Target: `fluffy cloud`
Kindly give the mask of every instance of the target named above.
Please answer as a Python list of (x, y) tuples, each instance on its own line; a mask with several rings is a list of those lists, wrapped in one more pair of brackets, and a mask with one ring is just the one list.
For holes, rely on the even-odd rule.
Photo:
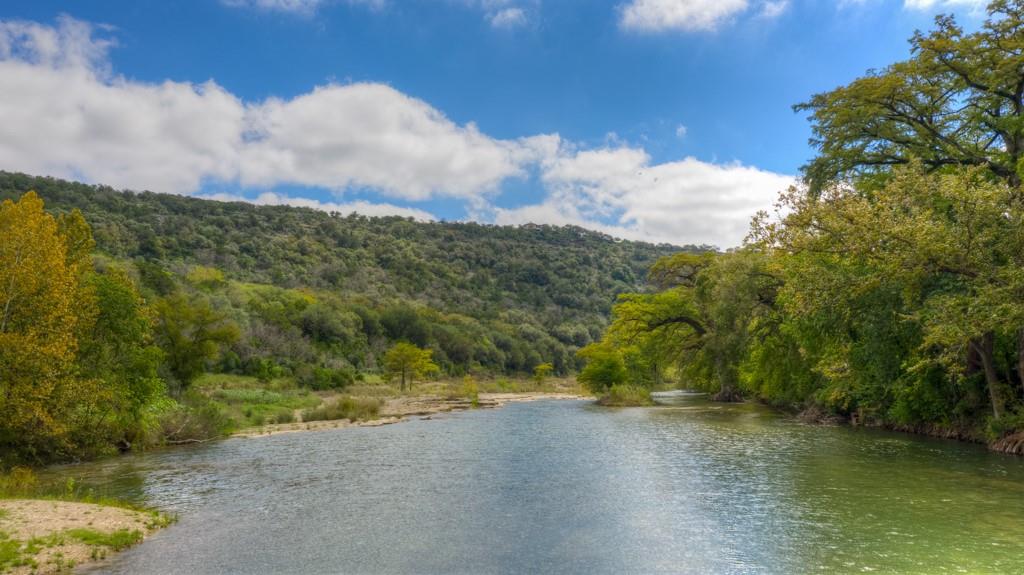
[(905, 0), (904, 5), (907, 9), (927, 10), (939, 8), (965, 7), (977, 11), (982, 11), (988, 4), (990, 0)]
[(522, 174), (522, 163), (531, 157), (524, 143), (496, 140), (482, 134), (474, 125), (458, 126), (427, 104), (381, 84), (355, 84), (344, 86), (327, 86), (288, 101), (270, 100), (249, 109), (247, 141), (241, 150), (240, 177), (243, 184), (270, 186), (282, 181), (338, 189), (354, 186), (372, 187), (392, 196), (422, 201), (436, 195), (470, 198), (494, 190), (503, 179)]
[(784, 13), (789, 7), (789, 0), (770, 0), (762, 3), (759, 16), (766, 19), (773, 19), (778, 17)]
[(773, 19), (784, 13), (789, 7), (789, 0), (763, 0), (752, 3), (748, 0), (631, 0), (620, 7), (620, 26), (628, 30), (647, 33), (674, 31), (692, 32), (699, 31), (713, 31), (744, 14), (750, 12), (752, 7), (757, 7), (756, 16), (765, 19)]
[(231, 179), (238, 172), (236, 159), (246, 110), (239, 100), (213, 83), (195, 85), (179, 83), (143, 84), (108, 77), (105, 53), (111, 42), (92, 39), (89, 25), (63, 17), (56, 28), (12, 21), (0, 25), (0, 129), (0, 166), (137, 188), (152, 187), (164, 191), (186, 192), (196, 189), (203, 178)]
[[(316, 11), (329, 0), (222, 0), (223, 4), (233, 7), (248, 8), (308, 15)], [(347, 4), (360, 4), (369, 6), (373, 8), (380, 8), (384, 6), (386, 0), (347, 0)]]
[[(211, 81), (200, 84), (167, 81), (158, 84), (130, 81), (111, 72), (106, 53), (114, 42), (97, 36), (95, 27), (65, 17), (54, 28), (26, 22), (0, 22), (0, 168), (162, 192), (193, 193), (226, 184), (266, 190), (279, 185), (304, 185), (338, 192), (358, 187), (410, 202), (442, 197), (459, 198), (473, 218), (502, 223), (571, 223), (603, 230), (616, 236), (655, 241), (736, 245), (743, 237), (750, 215), (770, 206), (776, 192), (790, 184), (790, 178), (737, 164), (719, 165), (690, 159), (653, 165), (646, 151), (615, 141), (600, 149), (580, 149), (556, 135), (538, 135), (512, 140), (493, 139), (472, 124), (459, 125), (428, 104), (382, 84), (327, 85), (293, 98), (247, 102)], [(264, 192), (255, 203), (299, 205), (322, 210), (433, 219), (427, 211), (388, 203), (324, 202)], [(492, 208), (505, 180), (535, 176), (547, 198), (539, 204), (511, 209)], [(244, 200), (241, 196), (215, 195), (215, 199)]]
[(268, 187), (287, 182), (339, 190), (350, 187), (370, 187), (394, 197), (420, 201), (438, 195), (475, 199), (493, 191), (503, 179), (523, 174), (523, 165), (536, 160), (540, 140), (505, 141), (489, 138), (472, 125), (459, 126), (425, 103), (380, 84), (328, 85), (290, 100), (242, 101), (213, 82), (145, 84), (107, 75), (105, 52), (110, 42), (93, 39), (88, 25), (65, 17), (56, 28), (27, 23), (4, 23), (0, 29), (0, 162), (7, 167), (128, 187), (180, 193), (195, 192), (204, 181), (232, 181)]
[(492, 14), (489, 19), (492, 26), (500, 28), (512, 28), (526, 24), (526, 16), (524, 11), (520, 8), (504, 8)]
[(536, 10), (541, 0), (453, 0), (465, 7), (482, 11), (486, 20), (495, 28), (501, 28), (508, 29), (515, 28), (528, 24), (528, 9)]
[(724, 22), (748, 8), (748, 0), (632, 0), (622, 8), (620, 23), (625, 29), (654, 32), (669, 30), (695, 31), (700, 30), (713, 30)]
[(498, 223), (526, 223), (574, 224), (599, 229), (620, 237), (666, 243), (708, 243), (724, 247), (739, 245), (747, 231), (751, 215), (762, 209), (768, 209), (779, 192), (794, 182), (791, 177), (737, 164), (718, 165), (689, 158), (674, 162), (651, 164), (648, 153), (638, 148), (621, 147), (566, 153), (544, 164), (542, 178), (550, 193), (542, 204), (498, 211), (495, 218)]
[(424, 210), (393, 205), (386, 203), (375, 203), (360, 201), (339, 203), (333, 202), (324, 202), (314, 199), (285, 196), (271, 192), (265, 192), (252, 199), (239, 195), (222, 193), (202, 194), (195, 196), (207, 199), (229, 202), (242, 202), (260, 205), (283, 205), (308, 208), (329, 212), (335, 212), (346, 215), (354, 212), (369, 216), (394, 216), (409, 217), (422, 221), (432, 221), (436, 219), (433, 215)]

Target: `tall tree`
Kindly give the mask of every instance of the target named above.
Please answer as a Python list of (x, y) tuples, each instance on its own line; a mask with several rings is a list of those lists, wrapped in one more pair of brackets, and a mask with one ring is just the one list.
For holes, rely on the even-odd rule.
[(97, 305), (95, 319), (83, 335), (77, 360), (79, 377), (99, 383), (96, 387), (98, 398), (96, 408), (78, 412), (80, 442), (98, 445), (115, 444), (122, 448), (131, 448), (145, 432), (141, 427), (145, 408), (165, 393), (165, 384), (158, 374), (158, 368), (164, 357), (160, 349), (153, 342), (153, 317), (128, 275), (121, 269), (111, 268), (102, 273), (91, 274), (87, 280)]
[(66, 414), (75, 401), (76, 387), (73, 370), (81, 320), (91, 314), (88, 302), (83, 302), (78, 255), (68, 248), (67, 236), (60, 234), (58, 222), (43, 211), (43, 202), (31, 191), (17, 202), (5, 201), (0, 205), (0, 454), (14, 454), (18, 457), (34, 459), (49, 453), (68, 449), (68, 428)]
[(1024, 154), (1024, 3), (1019, 0), (995, 0), (988, 5), (989, 17), (978, 32), (966, 33), (951, 16), (938, 16), (935, 29), (928, 34), (917, 32), (911, 40), (912, 58), (891, 65), (830, 92), (818, 94), (794, 109), (810, 112), (814, 137), (811, 142), (820, 152), (804, 169), (814, 193), (832, 182), (860, 176), (886, 173), (891, 166), (907, 164), (916, 158), (930, 171), (950, 166), (979, 166), (992, 176), (1016, 187), (1021, 183)]
[(187, 389), (199, 375), (205, 371), (207, 363), (217, 358), (223, 347), (236, 341), (239, 336), (239, 328), (223, 314), (213, 309), (205, 299), (191, 299), (182, 294), (173, 294), (155, 304), (156, 319), (155, 338), (165, 355), (165, 364), (176, 385), (175, 390), (178, 394)]

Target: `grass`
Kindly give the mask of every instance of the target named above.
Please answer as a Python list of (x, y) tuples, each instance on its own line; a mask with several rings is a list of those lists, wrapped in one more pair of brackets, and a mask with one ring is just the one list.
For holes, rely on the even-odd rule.
[[(88, 528), (79, 528), (51, 534), (43, 537), (34, 537), (25, 542), (11, 538), (8, 533), (0, 531), (0, 573), (14, 568), (28, 566), (34, 570), (39, 567), (37, 556), (42, 551), (65, 544), (70, 537), (92, 548), (91, 555), (92, 559), (103, 559), (109, 551), (121, 551), (142, 541), (143, 533), (137, 530), (123, 529), (108, 533)], [(46, 563), (54, 565), (59, 572), (74, 568), (74, 563), (65, 559), (63, 553), (55, 552)]]
[[(476, 387), (476, 393), (563, 393), (589, 395), (573, 378), (560, 378), (550, 377), (538, 382), (530, 378), (488, 377), (476, 377), (472, 379)], [(416, 382), (412, 390), (405, 393), (405, 395), (435, 395), (445, 397), (466, 397), (466, 392), (465, 378), (458, 378), (424, 382)], [(356, 388), (348, 389), (355, 395)], [(396, 388), (393, 395), (399, 395)]]
[(25, 565), (29, 565), (30, 558), (23, 553), (23, 546), (22, 542), (10, 538), (6, 532), (0, 531), (0, 572), (5, 572), (11, 568)]
[(119, 551), (125, 549), (142, 541), (143, 535), (142, 531), (134, 530), (122, 529), (109, 533), (104, 533), (93, 529), (85, 528), (66, 530), (67, 535), (91, 546), (102, 546), (107, 547), (115, 551)]
[[(26, 541), (15, 539), (7, 532), (0, 529), (0, 574), (19, 567), (30, 567), (34, 570), (39, 568), (39, 555), (41, 551), (67, 543), (69, 538), (74, 539), (92, 547), (92, 559), (100, 559), (106, 556), (106, 551), (111, 550), (119, 551), (137, 543), (142, 540), (143, 532), (133, 529), (122, 529), (109, 533), (88, 528), (81, 528), (61, 531), (42, 536), (33, 537)], [(101, 504), (112, 504), (135, 511), (142, 511), (151, 516), (146, 525), (147, 530), (166, 526), (173, 522), (174, 518), (153, 511), (141, 510), (136, 506), (120, 501), (109, 501)], [(73, 569), (74, 563), (66, 560), (61, 552), (55, 551), (46, 562), (60, 572)], [(68, 500), (72, 497), (52, 495), (32, 498)], [(24, 494), (5, 492), (1, 496), (24, 498)], [(0, 510), (0, 523), (10, 515), (7, 510)], [(25, 475), (24, 470), (16, 475)]]
[(303, 412), (302, 417), (303, 422), (347, 419), (354, 421), (373, 419), (378, 416), (383, 402), (376, 398), (344, 396), (315, 408)]
[(296, 411), (315, 408), (323, 402), (322, 398), (307, 389), (298, 387), (292, 378), (278, 378), (264, 383), (254, 377), (226, 374), (206, 374), (196, 381), (195, 387), (212, 402), (221, 408), (231, 421), (234, 428), (255, 427), (267, 424), (290, 423), (296, 420)]
[(456, 378), (414, 382), (409, 390), (401, 391), (395, 382), (384, 382), (379, 374), (362, 374), (357, 381), (340, 392), (312, 391), (298, 386), (294, 378), (286, 377), (263, 381), (251, 376), (227, 374), (204, 374), (195, 383), (193, 388), (226, 416), (232, 429), (259, 427), (270, 424), (293, 423), (301, 418), (302, 422), (348, 419), (355, 421), (378, 417), (385, 400), (398, 397), (434, 396), (479, 401), (479, 393), (518, 393), (553, 392), (586, 394), (572, 378), (549, 377), (539, 382), (531, 378), (486, 377), (474, 378)]
[(649, 390), (637, 386), (620, 384), (612, 386), (605, 395), (598, 400), (599, 405), (616, 407), (635, 406), (648, 406), (654, 404), (650, 394)]

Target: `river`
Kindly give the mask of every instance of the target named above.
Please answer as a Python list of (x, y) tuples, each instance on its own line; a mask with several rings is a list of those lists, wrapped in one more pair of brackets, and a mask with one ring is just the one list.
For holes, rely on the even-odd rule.
[(228, 440), (199, 447), (162, 451), (49, 470), (47, 478), (75, 477), (101, 493), (128, 498), (179, 514), (179, 522), (97, 569), (104, 573), (797, 573), (1024, 573), (1024, 458), (989, 453), (979, 446), (873, 430), (806, 426), (755, 405), (722, 405), (682, 396), (666, 407), (603, 409), (582, 401), (540, 401), (384, 426)]

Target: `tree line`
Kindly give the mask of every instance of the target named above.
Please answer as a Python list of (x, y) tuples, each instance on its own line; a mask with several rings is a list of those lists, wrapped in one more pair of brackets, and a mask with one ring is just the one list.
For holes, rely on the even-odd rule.
[(987, 441), (1002, 450), (1024, 452), (1024, 112), (1024, 2), (997, 0), (988, 6), (988, 18), (977, 32), (965, 32), (950, 15), (937, 17), (934, 30), (913, 35), (910, 58), (813, 98), (795, 109), (809, 113), (818, 155), (804, 168), (802, 182), (781, 194), (775, 214), (759, 213), (742, 248), (719, 254), (678, 253), (658, 261), (649, 272), (649, 291), (620, 295), (603, 339), (580, 352), (589, 362), (580, 376), (600, 391), (620, 382), (649, 387), (667, 372), (678, 376), (686, 385), (712, 391), (720, 401), (751, 397), (826, 417)]
[(635, 289), (652, 261), (679, 248), (622, 241), (576, 228), (532, 226), (519, 229), (469, 224), (423, 223), (397, 218), (365, 218), (283, 207), (259, 207), (147, 193), (138, 194), (18, 174), (0, 173), (0, 424), (0, 467), (82, 458), (159, 443), (188, 441), (223, 434), (230, 422), (192, 385), (205, 373), (239, 374), (269, 382), (285, 378), (311, 391), (343, 389), (370, 374), (392, 379), (404, 388), (427, 376), (572, 373), (580, 366), (575, 351), (600, 336), (614, 294)]

